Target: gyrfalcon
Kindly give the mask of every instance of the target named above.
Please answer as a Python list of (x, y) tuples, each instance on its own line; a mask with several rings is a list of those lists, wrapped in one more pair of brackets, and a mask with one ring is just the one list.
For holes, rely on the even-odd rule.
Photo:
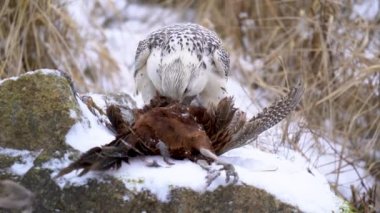
[(158, 94), (178, 100), (182, 102), (191, 101), (194, 97), (202, 106), (208, 106), (210, 103), (215, 104), (227, 95), (225, 88), (229, 74), (230, 61), (228, 52), (222, 47), (222, 43), (216, 33), (197, 24), (188, 23), (186, 24), (176, 24), (164, 27), (153, 32), (144, 40), (140, 41), (136, 50), (135, 63), (135, 70), (134, 74), (137, 92), (141, 92), (143, 99), (146, 104)]

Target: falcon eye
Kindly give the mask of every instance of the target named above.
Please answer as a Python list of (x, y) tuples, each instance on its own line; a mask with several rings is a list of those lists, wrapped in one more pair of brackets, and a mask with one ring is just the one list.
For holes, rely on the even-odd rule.
[(188, 93), (189, 89), (187, 87), (184, 92), (185, 94)]

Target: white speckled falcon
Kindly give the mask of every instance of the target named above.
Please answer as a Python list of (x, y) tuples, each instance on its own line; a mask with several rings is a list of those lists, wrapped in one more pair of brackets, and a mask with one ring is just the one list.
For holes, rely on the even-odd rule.
[(137, 92), (141, 92), (144, 102), (147, 103), (158, 94), (178, 100), (187, 103), (196, 98), (201, 105), (206, 106), (211, 103), (215, 104), (227, 95), (225, 87), (229, 73), (229, 56), (215, 32), (209, 30), (197, 24), (188, 23), (186, 24), (177, 24), (165, 27), (151, 33), (146, 39), (139, 42), (136, 53), (135, 60), (135, 70), (134, 74)]

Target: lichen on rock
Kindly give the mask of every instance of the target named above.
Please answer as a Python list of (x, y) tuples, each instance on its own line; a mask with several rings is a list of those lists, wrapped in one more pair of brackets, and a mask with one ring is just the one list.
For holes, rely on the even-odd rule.
[(52, 70), (37, 70), (12, 79), (4, 80), (0, 83), (0, 126), (2, 130), (0, 133), (0, 146), (2, 147), (19, 149), (36, 150), (42, 149), (48, 152), (54, 151), (60, 148), (66, 147), (65, 140), (65, 135), (77, 119), (73, 118), (73, 113), (80, 113), (69, 81), (60, 71)]

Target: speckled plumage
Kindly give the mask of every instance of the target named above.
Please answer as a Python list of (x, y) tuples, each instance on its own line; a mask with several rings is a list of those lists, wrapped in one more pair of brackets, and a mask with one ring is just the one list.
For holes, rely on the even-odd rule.
[(205, 105), (209, 103), (216, 103), (221, 99), (226, 96), (224, 89), (229, 72), (229, 55), (224, 49), (220, 40), (215, 33), (197, 24), (177, 24), (165, 27), (153, 32), (144, 40), (140, 41), (136, 52), (135, 63), (135, 71), (134, 75), (136, 80), (137, 90), (141, 91), (143, 98), (146, 103), (150, 101), (157, 93), (182, 101), (188, 97), (197, 97), (200, 102)]

